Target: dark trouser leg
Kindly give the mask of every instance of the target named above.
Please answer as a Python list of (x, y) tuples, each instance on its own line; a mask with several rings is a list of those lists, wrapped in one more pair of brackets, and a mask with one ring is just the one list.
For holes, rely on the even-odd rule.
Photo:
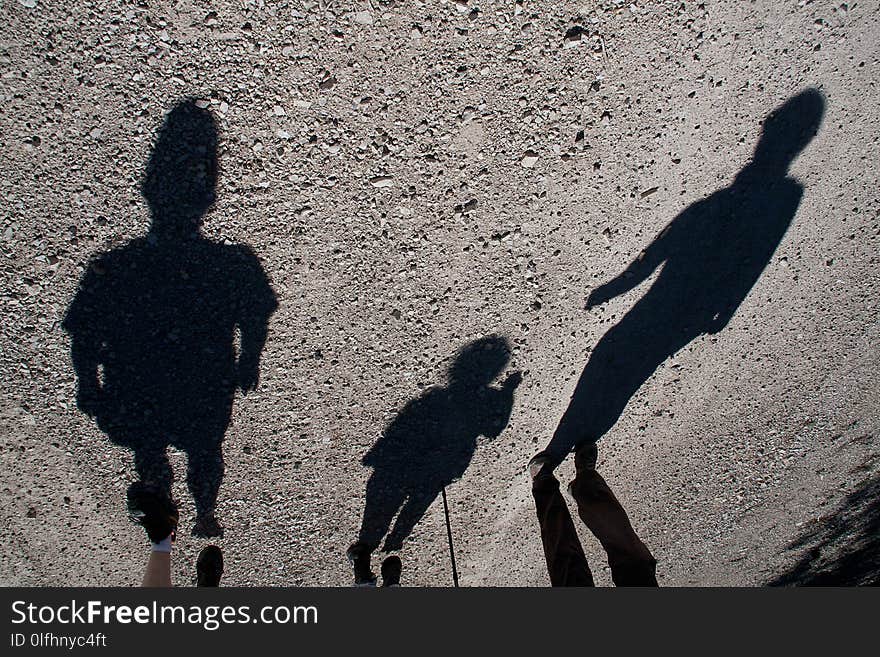
[(559, 481), (551, 475), (540, 475), (534, 479), (532, 488), (550, 580), (552, 586), (594, 586), (594, 581), (568, 509), (559, 489)]
[(618, 586), (657, 586), (656, 573), (656, 562), (652, 554), (636, 534), (624, 509), (600, 474), (592, 469), (579, 473), (572, 485), (572, 493), (577, 503), (579, 516), (600, 542), (607, 553), (614, 583)]

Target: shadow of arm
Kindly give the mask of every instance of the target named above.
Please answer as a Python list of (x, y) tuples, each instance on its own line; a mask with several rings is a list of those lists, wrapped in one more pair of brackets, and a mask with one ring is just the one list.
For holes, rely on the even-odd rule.
[(77, 382), (76, 404), (79, 409), (88, 415), (93, 417), (97, 414), (102, 393), (102, 389), (98, 369), (101, 362), (101, 342), (100, 333), (103, 323), (98, 315), (99, 301), (94, 291), (97, 285), (94, 273), (90, 267), (82, 281), (78, 292), (71, 304), (64, 319), (62, 327), (71, 337), (71, 359)]
[(243, 255), (246, 274), (242, 283), (242, 292), (239, 302), (238, 326), (241, 334), (241, 350), (238, 361), (238, 369), (239, 387), (244, 393), (256, 389), (259, 381), (260, 358), (268, 336), (268, 321), (278, 306), (277, 299), (266, 275), (256, 256), (248, 248)]
[(677, 220), (668, 225), (646, 249), (642, 251), (626, 270), (613, 279), (595, 288), (590, 294), (586, 303), (586, 308), (589, 309), (602, 304), (635, 288), (650, 276), (668, 257), (669, 245), (672, 239), (670, 235)]
[(496, 403), (491, 405), (491, 408), (498, 408), (497, 414), (490, 418), (489, 424), (484, 431), (482, 435), (491, 440), (497, 438), (506, 428), (511, 416), (513, 405), (514, 392), (522, 381), (522, 375), (518, 370), (507, 376), (503, 382), (501, 388), (492, 390), (492, 393), (498, 397)]

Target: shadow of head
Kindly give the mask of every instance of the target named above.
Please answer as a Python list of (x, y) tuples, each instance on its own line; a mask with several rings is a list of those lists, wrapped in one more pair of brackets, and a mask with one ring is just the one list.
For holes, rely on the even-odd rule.
[(448, 371), (448, 383), (450, 387), (473, 389), (489, 385), (505, 368), (510, 360), (511, 350), (508, 340), (504, 337), (492, 335), (470, 342), (459, 350)]
[(157, 136), (142, 182), (141, 191), (148, 203), (152, 217), (151, 231), (160, 234), (188, 234), (199, 228), (203, 216), (214, 202), (218, 170), (217, 156), (218, 132), (214, 118), (208, 110), (198, 107), (194, 99), (185, 99), (177, 104), (166, 116)]
[(823, 118), (825, 109), (825, 99), (821, 92), (814, 88), (809, 88), (791, 98), (771, 112), (764, 121), (761, 135), (752, 160), (752, 164), (763, 169), (770, 169), (781, 174), (787, 170), (793, 161), (817, 134)]

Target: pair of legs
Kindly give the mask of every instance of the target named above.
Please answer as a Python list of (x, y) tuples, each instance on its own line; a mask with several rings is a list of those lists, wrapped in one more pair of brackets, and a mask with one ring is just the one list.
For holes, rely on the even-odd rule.
[[(364, 514), (358, 540), (348, 548), (347, 557), (353, 567), (356, 586), (376, 586), (376, 577), (371, 568), (371, 556), (385, 536), (384, 551), (400, 550), (405, 539), (412, 531), (439, 493), (437, 488), (418, 481), (400, 481), (400, 476), (387, 468), (376, 468), (367, 483)], [(399, 557), (392, 555), (385, 558), (381, 567), (383, 586), (398, 586), (402, 567)], [(391, 524), (397, 514), (393, 529)], [(400, 469), (405, 472), (403, 464)]]
[(551, 440), (545, 449), (557, 462), (561, 462), (576, 447), (588, 442), (598, 440), (614, 427), (632, 397), (663, 363), (701, 333), (702, 323), (695, 319), (692, 326), (688, 326), (687, 318), (681, 315), (677, 301), (650, 291), (614, 326), (605, 333), (595, 346), (579, 378), (567, 408), (559, 422)]
[(367, 483), (365, 505), (362, 523), (357, 542), (364, 545), (372, 551), (377, 550), (383, 537), (385, 538), (384, 551), (400, 550), (404, 541), (410, 534), (439, 494), (440, 487), (412, 477), (406, 478), (406, 465), (401, 464), (399, 469), (383, 468), (374, 469)]
[[(187, 448), (187, 483), (196, 508), (196, 519), (192, 532), (196, 536), (211, 537), (223, 535), (223, 529), (215, 517), (216, 503), (224, 471), (221, 436), (219, 440), (215, 437), (203, 441), (203, 444)], [(134, 446), (134, 462), (140, 481), (154, 485), (170, 496), (173, 475), (167, 454), (167, 443), (150, 439), (143, 439)]]
[[(588, 443), (580, 448), (576, 456), (577, 475), (569, 489), (577, 504), (579, 517), (600, 542), (607, 553), (614, 583), (618, 586), (657, 586), (655, 558), (636, 534), (625, 511), (605, 481), (595, 469), (596, 443)], [(594, 586), (594, 580), (566, 503), (560, 491), (559, 482), (553, 474), (553, 460), (543, 453), (536, 456), (530, 464), (532, 487), (551, 586)]]

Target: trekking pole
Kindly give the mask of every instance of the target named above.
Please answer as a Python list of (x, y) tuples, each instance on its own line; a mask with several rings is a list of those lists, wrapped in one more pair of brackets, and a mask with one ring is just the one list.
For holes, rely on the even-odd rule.
[(454, 587), (459, 588), (459, 583), (454, 553), (453, 542), (449, 514), (449, 512), (445, 487), (442, 487), (442, 496), (446, 522), (447, 533), (452, 569)]

